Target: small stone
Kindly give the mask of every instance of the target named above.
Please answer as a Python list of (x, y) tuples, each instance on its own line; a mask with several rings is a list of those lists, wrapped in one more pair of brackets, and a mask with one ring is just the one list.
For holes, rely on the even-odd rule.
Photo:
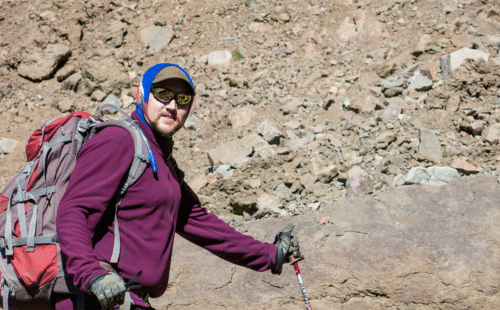
[(14, 140), (6, 138), (0, 138), (0, 154), (9, 154), (14, 150), (18, 143), (16, 140)]
[(451, 94), (446, 104), (446, 110), (450, 112), (454, 112), (458, 110), (460, 105), (460, 96), (456, 94)]
[(481, 170), (481, 169), (473, 165), (462, 159), (457, 158), (456, 160), (455, 158), (451, 164), (451, 167), (456, 169), (460, 172), (466, 175), (476, 174), (482, 171)]
[(438, 79), (438, 75), (436, 63), (435, 62), (431, 62), (421, 67), (420, 70), (421, 74), (427, 78), (432, 81), (436, 81)]

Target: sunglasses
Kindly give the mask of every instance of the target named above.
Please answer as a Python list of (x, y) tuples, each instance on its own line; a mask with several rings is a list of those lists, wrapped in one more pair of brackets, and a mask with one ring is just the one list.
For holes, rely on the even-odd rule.
[(180, 92), (180, 93), (173, 92), (167, 89), (158, 87), (155, 87), (151, 89), (151, 93), (152, 93), (155, 99), (164, 104), (167, 104), (174, 99), (179, 106), (185, 106), (189, 105), (192, 101), (193, 100), (193, 96), (192, 95), (188, 93), (184, 93)]

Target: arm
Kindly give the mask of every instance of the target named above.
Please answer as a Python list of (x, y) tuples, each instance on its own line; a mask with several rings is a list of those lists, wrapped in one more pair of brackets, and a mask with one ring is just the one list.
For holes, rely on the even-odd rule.
[(62, 252), (67, 256), (67, 272), (74, 276), (73, 280), (78, 289), (85, 291), (86, 284), (96, 276), (108, 273), (99, 265), (99, 261), (105, 258), (95, 256), (93, 240), (95, 229), (102, 219), (107, 225), (111, 225), (114, 210), (107, 208), (113, 199), (122, 179), (126, 174), (133, 157), (133, 140), (125, 129), (111, 127), (105, 129), (100, 133), (89, 140), (82, 148), (79, 154), (67, 188), (58, 208), (56, 223), (57, 231)]
[(242, 234), (220, 219), (216, 215), (207, 212), (205, 208), (200, 207), (200, 201), (186, 183), (181, 186), (182, 190), (182, 200), (178, 218), (177, 233), (195, 244), (204, 248), (213, 254), (229, 262), (258, 271), (263, 271), (268, 270), (274, 267), (276, 259), (276, 248), (274, 244), (261, 242), (247, 235)]

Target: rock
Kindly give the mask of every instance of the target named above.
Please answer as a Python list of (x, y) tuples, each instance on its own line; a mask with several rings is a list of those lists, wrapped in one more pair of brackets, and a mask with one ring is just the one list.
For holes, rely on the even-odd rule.
[(196, 116), (191, 114), (192, 115), (189, 115), (184, 124), (184, 128), (192, 130), (195, 130), (199, 128), (201, 124), (201, 120), (197, 117)]
[(329, 183), (338, 175), (338, 171), (335, 165), (328, 162), (322, 160), (316, 157), (314, 157), (311, 162), (307, 167), (311, 174), (317, 176), (317, 180), (322, 183)]
[(285, 210), (280, 208), (281, 205), (279, 199), (275, 196), (265, 193), (258, 197), (257, 201), (257, 205), (259, 209), (269, 209), (278, 214), (284, 217), (288, 217), (288, 212)]
[(404, 79), (405, 78), (399, 77), (401, 76), (396, 76), (382, 81), (381, 86), (381, 90), (384, 91), (384, 90), (396, 87), (404, 87), (406, 83)]
[(55, 108), (57, 108), (60, 112), (65, 113), (74, 111), (76, 108), (75, 102), (72, 100), (67, 98), (60, 101), (55, 104)]
[(245, 127), (252, 123), (257, 115), (257, 114), (253, 109), (249, 107), (244, 106), (242, 107), (237, 107), (234, 109), (232, 109), (228, 116), (229, 121), (230, 119), (231, 127), (236, 130), (237, 130)]
[(11, 154), (17, 145), (19, 143), (15, 140), (10, 139), (6, 138), (0, 138), (0, 154)]
[(140, 30), (141, 38), (145, 46), (149, 48), (152, 52), (158, 53), (167, 48), (174, 36), (172, 32), (168, 29), (164, 27), (156, 26), (151, 26)]
[(457, 158), (451, 163), (451, 167), (466, 175), (476, 174), (481, 172), (481, 169), (473, 165), (462, 159)]
[(484, 129), (482, 133), (482, 139), (490, 143), (491, 144), (497, 144), (500, 140), (500, 123), (496, 123)]
[(258, 146), (263, 144), (268, 145), (266, 141), (263, 138), (256, 134), (250, 134), (240, 139), (234, 140), (226, 142), (214, 148), (210, 149), (208, 153), (210, 157), (216, 165), (229, 163), (232, 159), (242, 153), (247, 153), (247, 148), (250, 147), (256, 148)]
[(412, 90), (414, 89), (418, 91), (426, 91), (432, 88), (433, 84), (431, 80), (424, 76), (418, 74), (409, 79), (410, 83), (408, 90)]
[(372, 114), (375, 109), (376, 104), (379, 102), (379, 99), (366, 92), (363, 92), (355, 97), (351, 102), (347, 108), (347, 110), (350, 110), (364, 115), (368, 115)]
[(7, 96), (11, 93), (12, 89), (12, 83), (10, 82), (4, 82), (0, 83), (0, 99), (1, 99), (6, 96)]
[(372, 189), (372, 183), (369, 177), (367, 172), (358, 166), (353, 166), (347, 173), (347, 184), (346, 182), (347, 192), (346, 197), (349, 198), (363, 196), (369, 193)]
[(221, 51), (214, 51), (209, 53), (208, 56), (208, 65), (211, 66), (228, 66), (232, 57), (232, 55), (229, 51), (225, 50)]
[(446, 110), (452, 112), (454, 112), (458, 110), (460, 105), (460, 96), (456, 94), (451, 94), (446, 104)]
[(195, 62), (201, 64), (207, 64), (208, 62), (208, 55), (203, 55), (195, 59)]
[(490, 54), (479, 50), (467, 48), (463, 48), (450, 54), (450, 67), (451, 71), (453, 71), (459, 67), (468, 59), (472, 59), (476, 61), (480, 59), (484, 59), (484, 61), (488, 62), (489, 55)]
[(230, 203), (234, 213), (241, 215), (245, 214), (246, 213), (250, 215), (254, 215), (258, 210), (259, 212), (259, 206), (257, 206), (257, 204), (256, 197), (252, 195), (253, 196), (245, 197), (241, 197), (233, 198)]
[(116, 48), (120, 47), (123, 43), (124, 42), (124, 38), (127, 32), (127, 24), (117, 20), (112, 20), (114, 21), (111, 21), (105, 33), (105, 40), (106, 44), (112, 47)]
[(377, 120), (385, 122), (388, 122), (397, 120), (399, 115), (402, 113), (403, 109), (402, 107), (396, 104), (392, 103), (390, 103), (387, 107), (380, 112), (377, 117)]
[(386, 149), (392, 142), (396, 140), (396, 136), (394, 132), (390, 131), (388, 131), (381, 134), (377, 137), (376, 142), (375, 149)]
[(405, 177), (404, 184), (408, 185), (413, 184), (418, 184), (438, 186), (443, 185), (452, 180), (460, 177), (459, 173), (456, 169), (448, 167), (438, 167), (435, 166), (427, 168), (419, 167), (412, 167)]
[[(123, 107), (123, 104), (117, 96), (113, 94), (109, 94), (103, 102), (102, 104), (110, 104), (118, 107), (121, 108)], [(112, 108), (104, 108), (103, 110), (103, 114), (108, 114), (110, 115), (115, 114), (118, 112)]]
[[(100, 86), (101, 90), (108, 94), (112, 93), (119, 96), (121, 89), (130, 88), (130, 79), (128, 75), (124, 70), (123, 66), (117, 62), (113, 57), (107, 57), (96, 60), (89, 60), (85, 62), (85, 66), (82, 69), (82, 74), (84, 78), (95, 84)], [(90, 94), (94, 91), (92, 90)]]
[(242, 184), (245, 189), (256, 189), (261, 187), (262, 182), (260, 179), (256, 178), (256, 179), (251, 178), (249, 179), (244, 180)]
[(352, 24), (350, 17), (345, 17), (338, 29), (337, 32), (338, 35), (341, 40), (348, 40), (357, 34), (356, 30), (356, 26), (353, 22)]
[(77, 87), (79, 83), (83, 78), (83, 76), (79, 73), (78, 72), (71, 75), (65, 79), (63, 81), (61, 84), (61, 88), (67, 90), (71, 90), (76, 92), (78, 87)]
[[(415, 308), (442, 309), (444, 300), (451, 301), (456, 309), (496, 309), (498, 297), (483, 290), (485, 286), (495, 288), (500, 281), (496, 270), (500, 270), (500, 262), (494, 258), (500, 253), (497, 247), (498, 234), (495, 228), (500, 219), (498, 211), (500, 186), (494, 177), (475, 176), (464, 179), (457, 179), (442, 187), (411, 186), (388, 190), (375, 197), (360, 197), (327, 204), (317, 211), (294, 217), (244, 222), (238, 229), (261, 241), (272, 242), (277, 232), (290, 222), (295, 225), (294, 233), (299, 237), (302, 253), (309, 253), (304, 261), (299, 263), (313, 309), (410, 309)], [(282, 276), (277, 277), (269, 272), (258, 273), (243, 267), (238, 267), (213, 255), (206, 255), (206, 250), (182, 238), (175, 239), (169, 288), (162, 297), (151, 299), (152, 307), (160, 309), (166, 306), (181, 309), (187, 305), (203, 305), (207, 309), (220, 309), (220, 301), (213, 298), (216, 294), (234, 309), (300, 309), (305, 306), (297, 286), (289, 282), (295, 275), (292, 268), (284, 268)], [(334, 268), (324, 262), (336, 262)], [(290, 301), (283, 307), (283, 298)], [(339, 300), (330, 297), (336, 295)]]
[(107, 94), (100, 90), (97, 90), (93, 92), (91, 96), (91, 100), (99, 102), (103, 101), (107, 96)]
[(189, 180), (188, 184), (195, 193), (196, 193), (208, 184), (212, 182), (217, 180), (217, 177), (213, 174), (211, 173), (207, 175), (203, 174), (201, 174), (197, 175)]
[(438, 77), (438, 72), (437, 67), (435, 62), (432, 62), (425, 65), (420, 68), (420, 73), (425, 77), (432, 81), (437, 81)]
[(257, 130), (260, 135), (270, 144), (280, 145), (280, 140), (284, 137), (283, 133), (270, 121), (268, 120), (264, 120), (257, 126)]
[(425, 156), (430, 158), (436, 162), (440, 162), (442, 159), (442, 152), (440, 143), (434, 131), (429, 130), (423, 127), (419, 128), (419, 140), (418, 153)]
[(232, 177), (234, 170), (231, 165), (222, 165), (218, 167), (214, 173), (214, 175), (218, 178), (228, 179), (228, 178)]
[(62, 82), (63, 81), (76, 72), (76, 68), (74, 66), (70, 65), (66, 65), (59, 70), (58, 70), (55, 76), (58, 82)]
[(297, 113), (300, 106), (302, 106), (303, 102), (298, 99), (291, 99), (293, 100), (288, 100), (284, 105), (280, 107), (284, 115), (292, 114), (296, 114)]
[(71, 50), (68, 46), (60, 44), (54, 44), (52, 45), (48, 45), (42, 53), (33, 53), (31, 56), (35, 63), (23, 63), (18, 68), (18, 74), (22, 77), (34, 82), (38, 82), (52, 78), (58, 69), (68, 60), (71, 55)]

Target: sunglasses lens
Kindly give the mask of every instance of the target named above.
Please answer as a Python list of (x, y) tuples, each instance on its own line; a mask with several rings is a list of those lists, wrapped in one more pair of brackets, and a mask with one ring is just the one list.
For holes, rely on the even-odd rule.
[(191, 102), (192, 96), (184, 93), (181, 93), (177, 94), (177, 103), (182, 106), (187, 105)]
[(160, 101), (164, 103), (167, 103), (171, 101), (175, 96), (176, 95), (172, 92), (166, 89), (162, 88), (154, 88), (153, 91), (153, 96)]
[(192, 98), (192, 96), (188, 94), (184, 93), (175, 93), (163, 88), (153, 88), (152, 91), (154, 97), (161, 102), (164, 103), (168, 104), (171, 100), (175, 98), (178, 105), (183, 106), (187, 105), (191, 102)]

